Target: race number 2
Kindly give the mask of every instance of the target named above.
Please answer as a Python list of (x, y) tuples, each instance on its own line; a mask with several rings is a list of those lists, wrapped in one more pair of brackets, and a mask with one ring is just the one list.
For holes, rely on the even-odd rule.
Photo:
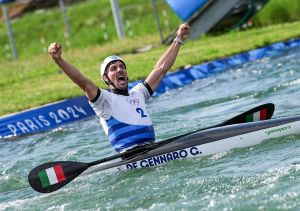
[(136, 108), (137, 113), (139, 113), (140, 114), (142, 118), (147, 117), (147, 115), (145, 115), (144, 110), (140, 108)]

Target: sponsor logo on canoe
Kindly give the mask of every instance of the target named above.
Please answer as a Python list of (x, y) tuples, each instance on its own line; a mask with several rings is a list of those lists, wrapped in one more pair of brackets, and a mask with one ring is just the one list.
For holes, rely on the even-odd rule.
[(195, 147), (191, 147), (191, 148), (184, 149), (168, 153), (152, 157), (148, 158), (138, 161), (134, 162), (124, 165), (125, 169), (132, 169), (139, 168), (150, 167), (160, 165), (167, 162), (178, 159), (182, 158), (186, 158), (191, 157), (198, 156), (203, 153), (197, 149), (199, 148)]
[(288, 126), (276, 128), (271, 130), (266, 131), (264, 132), (268, 135), (270, 135), (274, 133), (280, 133), (287, 130), (291, 129), (291, 125), (288, 125)]

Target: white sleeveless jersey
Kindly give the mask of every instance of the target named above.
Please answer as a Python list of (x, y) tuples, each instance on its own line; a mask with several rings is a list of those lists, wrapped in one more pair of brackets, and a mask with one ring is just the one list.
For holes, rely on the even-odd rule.
[(150, 93), (143, 83), (139, 83), (129, 91), (129, 96), (119, 95), (102, 89), (99, 97), (93, 102), (89, 102), (95, 112), (99, 117), (104, 130), (115, 150), (119, 152), (123, 152), (134, 147), (154, 142), (155, 136), (151, 118), (146, 108), (146, 102), (150, 97)]

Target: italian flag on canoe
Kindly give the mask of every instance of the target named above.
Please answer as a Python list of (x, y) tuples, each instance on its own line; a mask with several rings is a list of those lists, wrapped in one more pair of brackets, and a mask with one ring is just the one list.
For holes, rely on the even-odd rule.
[(66, 180), (64, 173), (64, 172), (61, 165), (57, 165), (55, 166), (38, 172), (38, 176), (40, 180), (42, 187), (44, 188), (49, 186), (55, 184), (62, 182)]
[(265, 120), (267, 117), (267, 109), (263, 109), (261, 110), (251, 114), (248, 114), (246, 117), (246, 122), (252, 122), (261, 120)]

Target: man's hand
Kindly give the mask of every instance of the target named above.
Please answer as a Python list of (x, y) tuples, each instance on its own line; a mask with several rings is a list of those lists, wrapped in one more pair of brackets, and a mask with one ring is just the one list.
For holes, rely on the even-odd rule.
[(188, 38), (188, 37), (190, 33), (190, 29), (191, 29), (189, 25), (186, 23), (182, 24), (181, 24), (178, 30), (177, 34), (177, 38), (178, 38), (183, 41)]
[(146, 79), (146, 81), (152, 90), (153, 91), (155, 91), (163, 77), (172, 66), (174, 63), (178, 54), (180, 47), (183, 43), (183, 41), (187, 38), (190, 33), (190, 27), (188, 24), (184, 23), (185, 24), (181, 24), (178, 30), (176, 38), (173, 40), (176, 41), (172, 43), (168, 49), (160, 58), (157, 62), (154, 68)]
[(55, 43), (53, 43), (49, 45), (48, 49), (48, 53), (52, 56), (53, 60), (57, 61), (61, 59), (62, 48), (61, 44)]

